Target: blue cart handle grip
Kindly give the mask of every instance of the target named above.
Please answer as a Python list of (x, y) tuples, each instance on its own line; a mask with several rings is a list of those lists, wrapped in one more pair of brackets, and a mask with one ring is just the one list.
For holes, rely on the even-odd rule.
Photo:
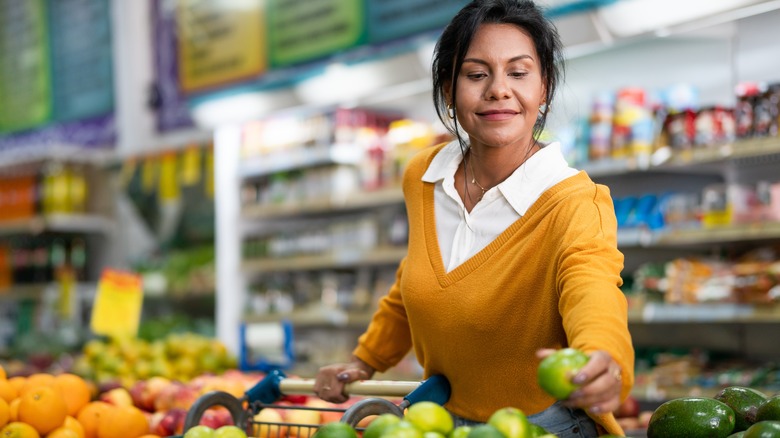
[(433, 375), (421, 383), (420, 386), (404, 397), (404, 402), (402, 408), (421, 401), (429, 401), (434, 402), (440, 405), (444, 405), (449, 400), (451, 393), (450, 383), (446, 377), (442, 375)]

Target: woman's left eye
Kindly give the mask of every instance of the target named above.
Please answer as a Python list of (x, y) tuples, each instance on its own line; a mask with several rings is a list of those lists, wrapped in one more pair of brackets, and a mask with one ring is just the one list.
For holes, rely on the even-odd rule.
[(514, 78), (522, 78), (526, 76), (527, 76), (528, 73), (526, 72), (513, 72), (508, 75)]

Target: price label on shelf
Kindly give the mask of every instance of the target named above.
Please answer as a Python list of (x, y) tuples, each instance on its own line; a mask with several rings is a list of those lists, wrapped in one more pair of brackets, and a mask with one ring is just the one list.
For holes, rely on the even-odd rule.
[(141, 315), (143, 296), (141, 277), (136, 274), (109, 269), (104, 271), (98, 283), (97, 292), (92, 310), (91, 327), (92, 331), (97, 334), (118, 338), (136, 337)]

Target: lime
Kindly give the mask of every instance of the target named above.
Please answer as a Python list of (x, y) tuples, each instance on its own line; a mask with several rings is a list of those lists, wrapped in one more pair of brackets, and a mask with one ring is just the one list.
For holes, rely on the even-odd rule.
[(357, 433), (353, 427), (346, 423), (338, 421), (326, 423), (319, 427), (317, 431), (313, 436), (315, 438), (358, 438)]
[(536, 424), (531, 423), (530, 426), (529, 433), (529, 437), (532, 438), (536, 438), (544, 436), (549, 434), (543, 427)]
[(573, 348), (565, 348), (555, 352), (543, 359), (538, 368), (537, 373), (538, 382), (544, 391), (559, 400), (566, 399), (578, 386), (571, 382), (572, 377), (588, 362), (589, 358), (585, 353)]
[(440, 405), (436, 403), (428, 401), (421, 401), (410, 406), (405, 415), (405, 420), (409, 422), (423, 432), (437, 432), (447, 436), (451, 432), (454, 426), (452, 417), (446, 409)]
[(497, 410), (491, 415), (487, 423), (491, 425), (501, 432), (507, 438), (524, 438), (530, 435), (531, 425), (523, 412), (519, 409), (512, 407), (506, 407)]
[(392, 413), (386, 413), (378, 416), (370, 422), (364, 431), (363, 438), (380, 438), (390, 426), (399, 423), (402, 419)]
[(472, 429), (474, 427), (470, 426), (464, 425), (463, 426), (459, 426), (454, 428), (450, 434), (449, 433), (448, 438), (466, 438)]
[(474, 426), (468, 434), (467, 438), (507, 438), (497, 428), (489, 424), (479, 424), (481, 425)]
[(215, 431), (211, 428), (207, 426), (203, 425), (199, 425), (191, 428), (184, 434), (184, 438), (213, 438), (215, 435)]
[(395, 425), (391, 425), (387, 428), (381, 438), (423, 438), (423, 432), (416, 427), (411, 423), (403, 419)]
[(214, 438), (247, 438), (247, 433), (238, 427), (233, 425), (226, 425), (220, 427), (215, 430), (214, 434)]

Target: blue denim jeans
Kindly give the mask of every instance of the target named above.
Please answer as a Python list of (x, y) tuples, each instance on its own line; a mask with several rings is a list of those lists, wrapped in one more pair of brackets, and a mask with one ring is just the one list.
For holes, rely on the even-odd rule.
[[(556, 435), (560, 438), (590, 438), (599, 436), (595, 422), (581, 409), (572, 409), (564, 406), (559, 402), (554, 404), (544, 411), (528, 416), (529, 421), (542, 427), (549, 432)], [(453, 415), (455, 426), (469, 425), (471, 426), (481, 424), (481, 423), (463, 418)]]

